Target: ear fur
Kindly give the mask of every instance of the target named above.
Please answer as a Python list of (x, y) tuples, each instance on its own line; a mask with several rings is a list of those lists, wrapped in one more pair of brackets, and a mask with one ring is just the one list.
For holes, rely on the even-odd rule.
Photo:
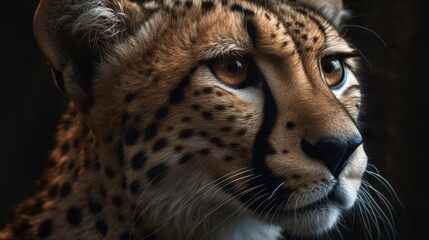
[(330, 19), (335, 25), (339, 26), (341, 22), (342, 18), (345, 13), (345, 12), (343, 8), (343, 1), (341, 0), (297, 0), (297, 2), (311, 7), (317, 10), (328, 19)]
[(34, 33), (37, 41), (43, 53), (47, 58), (53, 71), (55, 80), (58, 87), (85, 112), (90, 107), (92, 100), (91, 81), (96, 63), (100, 61), (108, 50), (110, 46), (115, 44), (122, 38), (136, 29), (141, 20), (141, 9), (138, 5), (127, 0), (41, 0), (34, 18)]

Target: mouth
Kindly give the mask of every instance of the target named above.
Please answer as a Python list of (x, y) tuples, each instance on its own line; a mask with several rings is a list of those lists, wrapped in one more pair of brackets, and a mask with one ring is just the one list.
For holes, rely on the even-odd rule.
[(331, 190), (326, 196), (309, 204), (295, 208), (286, 210), (285, 213), (289, 215), (291, 214), (304, 213), (312, 211), (315, 211), (319, 209), (324, 208), (330, 205), (339, 205), (336, 201), (335, 190)]

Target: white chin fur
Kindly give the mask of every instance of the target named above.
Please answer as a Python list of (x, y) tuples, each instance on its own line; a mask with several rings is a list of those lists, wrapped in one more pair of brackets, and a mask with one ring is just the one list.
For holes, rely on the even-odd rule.
[(333, 205), (329, 204), (325, 206), (317, 209), (294, 213), (292, 212), (286, 216), (283, 225), (288, 233), (292, 236), (306, 237), (315, 236), (321, 235), (329, 230), (334, 227), (337, 222), (340, 215), (340, 209)]

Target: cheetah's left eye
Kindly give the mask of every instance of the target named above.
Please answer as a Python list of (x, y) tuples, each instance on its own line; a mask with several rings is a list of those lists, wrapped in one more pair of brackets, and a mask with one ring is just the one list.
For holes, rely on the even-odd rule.
[(218, 59), (213, 60), (208, 64), (213, 73), (224, 83), (233, 87), (243, 87), (248, 79), (249, 71), (249, 64), (248, 60), (244, 57), (231, 57)]
[(339, 87), (345, 82), (346, 78), (345, 69), (343, 61), (344, 60), (340, 58), (335, 56), (328, 56), (321, 59), (320, 64), (322, 72), (328, 86), (332, 89), (338, 88)]

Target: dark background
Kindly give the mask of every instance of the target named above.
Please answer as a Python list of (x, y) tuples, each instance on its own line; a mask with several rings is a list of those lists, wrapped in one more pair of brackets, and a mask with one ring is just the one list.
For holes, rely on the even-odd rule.
[[(371, 162), (377, 166), (381, 173), (393, 185), (403, 204), (398, 204), (390, 197), (396, 212), (395, 221), (399, 239), (429, 239), (429, 175), (427, 150), (429, 147), (426, 139), (429, 134), (428, 118), (429, 74), (429, 36), (429, 22), (424, 15), (428, 8), (423, 0), (392, 0), (388, 1), (372, 0), (346, 0), (346, 7), (353, 13), (345, 28), (348, 36), (367, 58), (372, 68), (367, 66), (361, 77), (364, 92), (366, 96), (362, 131), (366, 141), (366, 148)], [(56, 125), (67, 101), (54, 86), (47, 66), (36, 45), (32, 32), (32, 17), (39, 1), (3, 1), (0, 16), (0, 180), (0, 223), (10, 214), (12, 206), (33, 192), (33, 182), (40, 175), (53, 144)], [(343, 230), (343, 239), (362, 239), (363, 230), (355, 223), (348, 232)], [(377, 188), (383, 189), (381, 185), (373, 182)], [(376, 32), (384, 41), (380, 40), (372, 31)], [(381, 190), (388, 197), (387, 191)], [(386, 235), (384, 239), (392, 239)], [(354, 25), (363, 26), (369, 30)]]

